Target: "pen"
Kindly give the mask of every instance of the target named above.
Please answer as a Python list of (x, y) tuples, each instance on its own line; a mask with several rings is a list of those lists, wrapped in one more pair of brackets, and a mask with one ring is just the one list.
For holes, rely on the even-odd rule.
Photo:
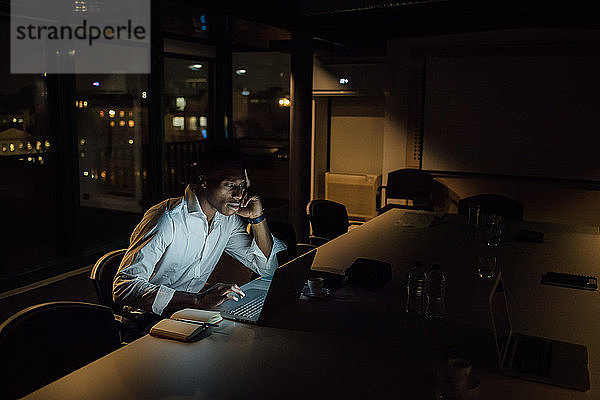
[(220, 325), (213, 323), (205, 322), (187, 319), (179, 318), (178, 317), (177, 321), (179, 321), (191, 323), (201, 325), (213, 327), (217, 327)]

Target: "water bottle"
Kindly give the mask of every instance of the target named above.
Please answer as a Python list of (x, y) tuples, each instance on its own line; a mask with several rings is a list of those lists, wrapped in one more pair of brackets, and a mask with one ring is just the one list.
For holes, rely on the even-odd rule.
[(446, 278), (444, 274), (441, 270), (439, 264), (433, 264), (430, 271), (427, 275), (427, 279), (425, 287), (426, 291), (426, 297), (425, 316), (428, 318), (445, 318), (445, 300)]
[(425, 284), (427, 276), (421, 262), (417, 260), (414, 267), (409, 272), (407, 286), (407, 299), (405, 311), (411, 315), (422, 315), (425, 307)]
[(481, 225), (481, 207), (479, 201), (470, 201), (468, 207), (468, 221), (467, 221), (470, 233), (473, 238), (475, 238), (480, 225)]

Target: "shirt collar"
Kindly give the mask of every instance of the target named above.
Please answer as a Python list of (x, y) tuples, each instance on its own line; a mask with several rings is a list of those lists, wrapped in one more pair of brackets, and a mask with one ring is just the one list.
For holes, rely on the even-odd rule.
[[(192, 214), (199, 213), (204, 219), (208, 219), (206, 215), (202, 209), (197, 197), (193, 190), (192, 191), (191, 185), (188, 185), (185, 190), (184, 198), (187, 208), (188, 213)], [(217, 210), (213, 219), (214, 221), (218, 221), (224, 216)]]
[(190, 185), (188, 185), (185, 190), (185, 194), (184, 196), (187, 207), (188, 214), (189, 213), (194, 213), (199, 212), (203, 214), (205, 213), (202, 210), (198, 200)]

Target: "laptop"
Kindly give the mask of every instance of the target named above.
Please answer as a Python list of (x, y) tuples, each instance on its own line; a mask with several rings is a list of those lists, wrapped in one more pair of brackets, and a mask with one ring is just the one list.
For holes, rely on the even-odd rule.
[(258, 278), (241, 286), (242, 291), (246, 294), (244, 298), (237, 301), (229, 300), (223, 303), (220, 308), (222, 317), (233, 320), (250, 323), (259, 324), (269, 317), (284, 308), (298, 299), (303, 288), (316, 253), (316, 248), (277, 268), (272, 278)]
[(543, 338), (524, 335), (513, 332), (510, 321), (507, 302), (501, 275), (499, 273), (489, 297), (489, 307), (493, 333), (500, 370), (504, 375), (549, 384), (585, 391), (590, 389), (587, 350), (586, 346)]

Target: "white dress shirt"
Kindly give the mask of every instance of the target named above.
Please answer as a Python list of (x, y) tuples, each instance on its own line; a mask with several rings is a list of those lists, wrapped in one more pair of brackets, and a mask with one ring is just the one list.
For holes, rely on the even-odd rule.
[(217, 211), (210, 225), (194, 193), (188, 185), (183, 197), (168, 199), (150, 208), (132, 234), (130, 240), (130, 245), (122, 261), (113, 283), (113, 298), (118, 303), (135, 307), (139, 307), (143, 298), (152, 294), (156, 294), (151, 308), (154, 313), (161, 315), (173, 296), (175, 290), (196, 293), (202, 289), (224, 251), (244, 264), (248, 268), (262, 276), (271, 276), (279, 265), (275, 254), (287, 248), (283, 242), (273, 237), (273, 246), (268, 259), (248, 232), (242, 219), (239, 215), (225, 216)]

